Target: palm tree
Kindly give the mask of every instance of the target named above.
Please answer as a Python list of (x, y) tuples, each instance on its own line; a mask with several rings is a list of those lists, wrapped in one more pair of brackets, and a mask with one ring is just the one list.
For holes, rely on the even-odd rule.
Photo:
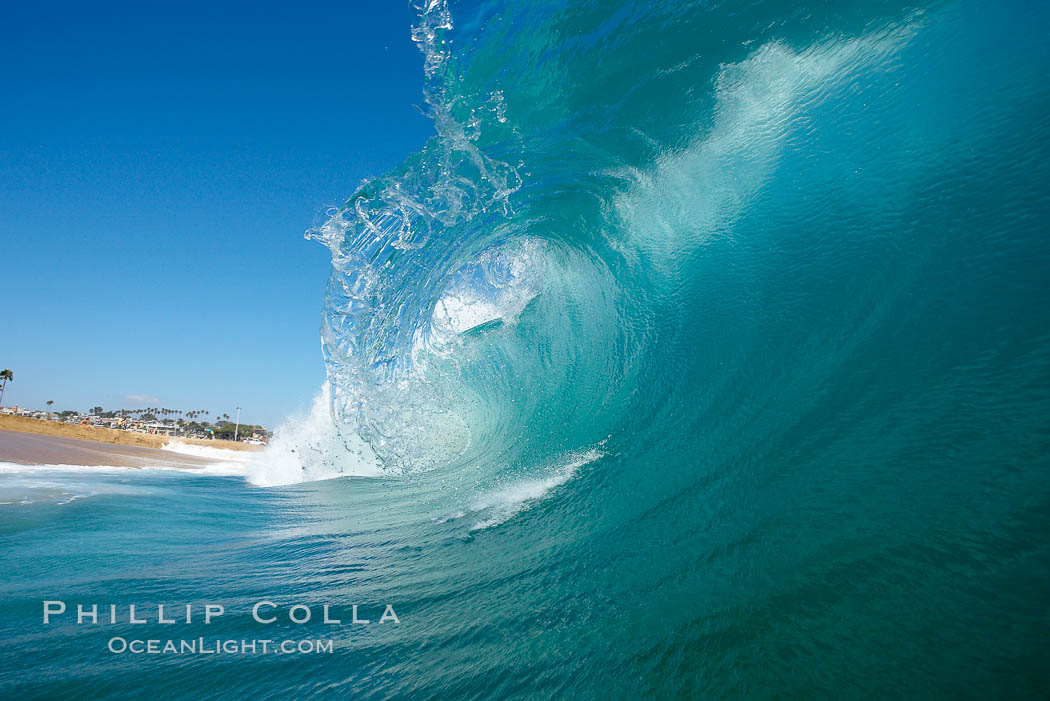
[(3, 394), (6, 389), (6, 385), (8, 381), (13, 381), (13, 374), (11, 370), (6, 368), (0, 372), (0, 380), (2, 380), (2, 384), (0, 384), (0, 407), (3, 403)]
[(48, 400), (46, 403), (48, 407), (48, 418), (50, 418), (51, 410), (52, 405), (54, 404), (54, 400)]

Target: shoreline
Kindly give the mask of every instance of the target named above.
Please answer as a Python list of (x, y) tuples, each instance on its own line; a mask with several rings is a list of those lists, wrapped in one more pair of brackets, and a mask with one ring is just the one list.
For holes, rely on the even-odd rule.
[(163, 436), (92, 426), (69, 424), (11, 415), (0, 415), (0, 430), (38, 435), (132, 447), (162, 449), (166, 444), (174, 442), (230, 450), (257, 452), (263, 450), (264, 446), (218, 439), (214, 440)]
[(156, 467), (198, 470), (215, 463), (213, 458), (190, 455), (154, 447), (133, 446), (57, 436), (43, 435), (27, 432), (0, 430), (0, 462), (33, 467), (113, 467), (142, 469)]

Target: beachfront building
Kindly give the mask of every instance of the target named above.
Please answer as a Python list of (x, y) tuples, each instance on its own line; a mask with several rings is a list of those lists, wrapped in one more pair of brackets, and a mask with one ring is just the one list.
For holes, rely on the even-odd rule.
[(179, 425), (171, 424), (151, 423), (145, 425), (146, 432), (150, 434), (159, 435), (165, 435), (171, 437), (178, 435), (182, 432), (182, 428)]

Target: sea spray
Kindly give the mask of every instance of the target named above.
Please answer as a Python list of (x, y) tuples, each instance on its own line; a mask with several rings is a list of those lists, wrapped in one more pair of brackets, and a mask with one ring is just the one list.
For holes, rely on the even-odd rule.
[(315, 398), (309, 411), (301, 415), (289, 418), (275, 430), (272, 441), (262, 453), (254, 453), (245, 461), (243, 473), (252, 484), (259, 486), (275, 486), (345, 476), (374, 476), (380, 474), (380, 467), (375, 455), (363, 441), (355, 440), (353, 435), (341, 436), (333, 424), (328, 386), (324, 386)]

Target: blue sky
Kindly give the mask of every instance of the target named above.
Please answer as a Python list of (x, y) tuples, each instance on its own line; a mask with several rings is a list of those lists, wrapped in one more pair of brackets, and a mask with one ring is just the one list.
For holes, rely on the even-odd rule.
[(422, 58), (409, 36), (414, 14), (408, 3), (179, 3), (8, 3), (0, 26), (0, 172), (3, 314), (0, 320), (0, 365), (16, 373), (3, 403), (76, 409), (157, 406), (231, 413), (240, 404), (244, 419), (269, 425), (307, 405), (324, 380), (318, 332), (329, 259), (326, 249), (302, 236), (328, 206), (342, 202), (365, 178), (383, 173), (423, 145), (433, 128), (414, 106), (422, 102)]

